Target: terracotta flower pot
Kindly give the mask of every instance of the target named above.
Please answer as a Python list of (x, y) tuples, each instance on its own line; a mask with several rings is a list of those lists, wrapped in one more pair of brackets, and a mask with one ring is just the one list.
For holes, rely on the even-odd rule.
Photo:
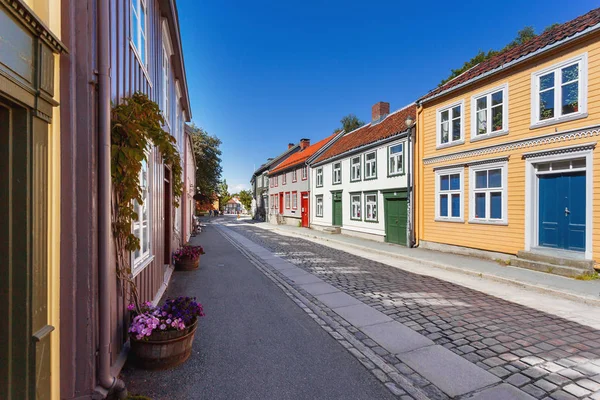
[(197, 318), (192, 325), (180, 331), (155, 331), (144, 340), (138, 340), (132, 336), (131, 339), (131, 352), (132, 360), (138, 368), (156, 370), (171, 368), (181, 364), (187, 360), (191, 354), (192, 346), (198, 322)]
[(198, 269), (199, 267), (200, 256), (199, 255), (197, 259), (186, 257), (181, 258), (175, 265), (175, 269), (179, 271), (189, 271)]

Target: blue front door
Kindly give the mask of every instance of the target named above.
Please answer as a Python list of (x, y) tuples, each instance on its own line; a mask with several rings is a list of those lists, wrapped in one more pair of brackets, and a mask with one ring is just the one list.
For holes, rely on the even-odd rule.
[(539, 176), (539, 246), (578, 251), (585, 251), (586, 227), (586, 172), (576, 172), (574, 173), (564, 173)]

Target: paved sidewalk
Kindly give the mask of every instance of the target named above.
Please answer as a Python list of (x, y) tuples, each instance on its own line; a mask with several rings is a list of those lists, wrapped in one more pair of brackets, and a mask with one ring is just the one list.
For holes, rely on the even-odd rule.
[[(267, 223), (255, 223), (255, 226), (265, 229), (277, 231), (286, 234), (290, 234), (353, 247), (359, 249), (366, 249), (372, 252), (399, 258), (440, 268), (452, 270), (495, 280), (525, 285), (564, 297), (593, 304), (600, 305), (600, 280), (588, 281), (582, 281), (555, 275), (505, 265), (489, 260), (419, 248), (410, 248), (339, 234), (333, 235), (316, 230), (296, 227), (288, 225), (275, 225)], [(251, 224), (253, 221), (244, 221)]]
[[(483, 398), (512, 399), (525, 393), (539, 399), (600, 399), (600, 325), (596, 322), (600, 315), (599, 308), (496, 282), (487, 283), (483, 280), (463, 274), (458, 277), (469, 285), (457, 284), (426, 275), (409, 272), (411, 262), (405, 261), (401, 267), (389, 268), (389, 258), (362, 250), (350, 251), (347, 247), (279, 234), (275, 230), (242, 223), (225, 222), (228, 229), (260, 249), (256, 252), (275, 268), (286, 267), (280, 271), (290, 283), (330, 309), (357, 329), (356, 336), (391, 363), (390, 354), (397, 358), (396, 369), (419, 387), (433, 384), (442, 391), (429, 393), (435, 398), (461, 396), (493, 387)], [(523, 298), (536, 307), (527, 307), (501, 298)], [(482, 285), (485, 292), (500, 288), (496, 298), (481, 292)], [(448, 271), (433, 269), (435, 274), (444, 275)], [(551, 309), (552, 313), (542, 312), (543, 308)], [(466, 386), (457, 387), (458, 382)]]

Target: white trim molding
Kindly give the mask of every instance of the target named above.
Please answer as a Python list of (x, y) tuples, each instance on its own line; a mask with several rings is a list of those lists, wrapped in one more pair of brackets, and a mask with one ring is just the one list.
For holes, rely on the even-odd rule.
[[(438, 149), (456, 145), (463, 144), (465, 140), (465, 102), (464, 99), (441, 107), (436, 110), (436, 144)], [(460, 138), (453, 141), (453, 126), (452, 122), (454, 118), (452, 114), (455, 107), (460, 107), (460, 115), (458, 118), (460, 121)], [(446, 121), (448, 125), (448, 141), (442, 144), (441, 135), (441, 114), (448, 111), (448, 120)]]
[[(508, 83), (506, 83), (488, 90), (476, 94), (471, 97), (471, 132), (470, 136), (471, 142), (508, 134), (509, 129), (508, 122), (508, 100)], [(485, 109), (486, 115), (486, 132), (478, 135), (477, 116), (479, 112), (477, 109), (477, 101), (483, 98), (486, 98), (486, 105)], [(492, 112), (494, 107), (501, 107), (502, 111), (502, 129), (495, 131), (491, 131), (490, 127), (492, 126), (493, 118)], [(502, 103), (499, 105), (493, 106), (492, 101), (492, 96), (498, 92), (502, 93)]]
[[(508, 162), (505, 160), (500, 162), (476, 164), (469, 167), (469, 223), (500, 225), (508, 225)], [(501, 218), (491, 218), (491, 202), (492, 194), (501, 194)], [(477, 194), (484, 194), (484, 213), (483, 217), (476, 216), (476, 202), (475, 198)], [(500, 180), (500, 186), (490, 187), (490, 177), (489, 170), (500, 170), (501, 175)], [(485, 176), (485, 188), (476, 188), (477, 172), (483, 172), (485, 171), (489, 172)]]
[(538, 196), (538, 174), (536, 171), (536, 165), (538, 164), (556, 161), (565, 161), (580, 158), (585, 158), (586, 182), (586, 248), (584, 253), (585, 259), (592, 260), (593, 230), (593, 192), (594, 188), (593, 183), (593, 154), (595, 143), (578, 146), (572, 146), (534, 153), (529, 153), (525, 158), (525, 250), (529, 251), (538, 246), (539, 233), (538, 228), (539, 203)]
[[(458, 167), (460, 168), (436, 170), (435, 173), (435, 221), (442, 222), (455, 222), (464, 223), (464, 167)], [(460, 196), (459, 207), (459, 216), (452, 217), (452, 196), (457, 194)], [(445, 194), (447, 197), (447, 216), (440, 215), (440, 197)], [(451, 189), (451, 177), (449, 176), (459, 174), (459, 189)], [(448, 189), (442, 191), (441, 189), (440, 176), (448, 176)]]

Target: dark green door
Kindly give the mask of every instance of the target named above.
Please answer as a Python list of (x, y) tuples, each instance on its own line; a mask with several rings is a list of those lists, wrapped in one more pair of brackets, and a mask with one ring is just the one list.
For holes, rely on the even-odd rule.
[(334, 192), (333, 194), (332, 192), (333, 204), (333, 226), (342, 226), (343, 224), (342, 220), (343, 216), (342, 207), (342, 192)]
[(386, 198), (385, 201), (385, 210), (384, 208), (386, 225), (386, 242), (393, 243), (402, 245), (406, 245), (407, 231), (407, 200), (402, 198)]

